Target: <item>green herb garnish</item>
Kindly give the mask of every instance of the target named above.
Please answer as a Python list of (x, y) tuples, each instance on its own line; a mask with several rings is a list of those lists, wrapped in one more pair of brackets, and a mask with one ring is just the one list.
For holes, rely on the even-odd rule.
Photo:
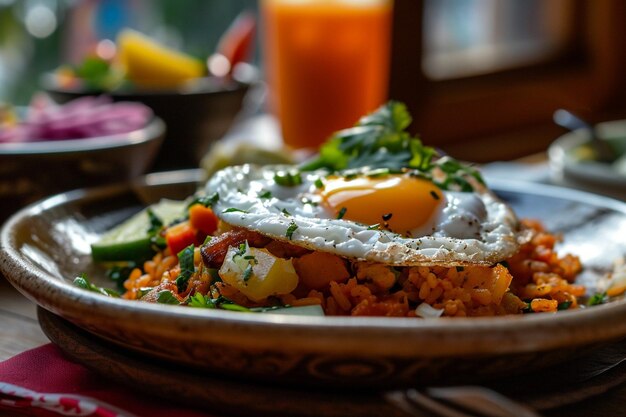
[(197, 293), (188, 298), (188, 306), (192, 307), (201, 308), (206, 308), (213, 309), (218, 308), (226, 310), (244, 312), (248, 312), (252, 311), (248, 308), (235, 303), (231, 300), (221, 295), (217, 298), (213, 299), (207, 296), (205, 296), (199, 293)]
[(188, 281), (195, 272), (194, 255), (194, 246), (195, 245), (191, 244), (178, 253), (178, 256), (180, 268), (180, 273), (176, 280), (176, 284), (179, 292), (185, 291)]
[(157, 298), (157, 303), (162, 304), (179, 305), (181, 304), (179, 300), (175, 297), (171, 291), (167, 290), (163, 290), (158, 293)]
[(569, 309), (572, 303), (572, 301), (566, 301), (559, 303), (557, 306), (557, 310), (565, 310)]
[(148, 293), (154, 289), (154, 287), (142, 287), (138, 289), (136, 295), (137, 293), (137, 298), (140, 299)]
[(236, 208), (231, 207), (226, 209), (221, 213), (228, 213), (235, 212), (248, 213), (248, 211)]
[(588, 301), (587, 302), (587, 306), (593, 306), (603, 304), (607, 302), (608, 300), (607, 293), (605, 292), (600, 292), (602, 293), (597, 293), (590, 297)]
[(216, 308), (215, 304), (211, 302), (213, 300), (209, 297), (206, 297), (200, 293), (197, 293), (189, 297), (187, 301), (187, 305), (191, 307), (202, 308)]
[(253, 273), (253, 267), (251, 263), (249, 263), (247, 267), (245, 269), (242, 276), (244, 282), (246, 282), (252, 277)]
[(367, 167), (374, 169), (386, 168), (391, 169), (411, 168), (425, 170), (429, 168), (432, 157), (436, 155), (434, 148), (423, 146), (420, 140), (406, 131), (412, 120), (404, 104), (398, 102), (390, 101), (374, 112), (361, 118), (354, 127), (336, 132), (321, 148), (319, 156), (315, 159), (302, 165), (301, 170), (307, 171), (325, 168), (333, 172), (348, 169)]
[(342, 219), (347, 211), (347, 209), (346, 207), (342, 207), (339, 212), (337, 216), (337, 219)]
[(375, 224), (368, 226), (367, 230), (378, 230), (380, 228), (380, 224), (378, 223), (376, 224)]
[(338, 131), (322, 146), (318, 156), (300, 166), (300, 171), (309, 171), (324, 169), (333, 172), (341, 172), (347, 180), (356, 173), (346, 173), (346, 170), (356, 170), (357, 174), (367, 175), (375, 178), (394, 173), (400, 173), (404, 169), (414, 170), (416, 175), (433, 181), (432, 171), (437, 167), (444, 173), (445, 180), (434, 182), (439, 188), (466, 191), (472, 191), (471, 183), (465, 178), (471, 177), (483, 184), (479, 173), (473, 168), (448, 157), (436, 159), (438, 153), (434, 148), (423, 145), (419, 138), (410, 134), (407, 129), (412, 120), (404, 104), (398, 102), (390, 101), (369, 115), (362, 117), (354, 127)]
[(268, 199), (272, 198), (272, 194), (271, 191), (267, 190), (261, 190), (263, 191), (258, 194), (258, 197), (264, 199)]
[(287, 209), (283, 208), (281, 211), (285, 216), (290, 217), (291, 215), (291, 214)]
[(315, 187), (319, 189), (323, 188), (324, 186), (324, 184), (321, 178), (317, 178), (314, 182)]
[(196, 204), (200, 204), (206, 207), (208, 207), (212, 208), (219, 200), (219, 193), (215, 192), (208, 196), (203, 196), (194, 198), (187, 206), (187, 208), (189, 208), (194, 205)]
[(298, 229), (298, 225), (294, 222), (292, 221), (289, 225), (286, 231), (286, 237), (287, 237), (291, 240), (293, 236), (293, 233)]
[(115, 290), (99, 287), (89, 282), (89, 280), (84, 273), (74, 279), (73, 284), (76, 286), (92, 292), (94, 292), (110, 297), (118, 298), (119, 294)]
[(274, 180), (278, 185), (283, 186), (290, 187), (300, 185), (303, 181), (300, 173), (296, 169), (291, 171), (281, 171), (277, 172), (274, 176)]

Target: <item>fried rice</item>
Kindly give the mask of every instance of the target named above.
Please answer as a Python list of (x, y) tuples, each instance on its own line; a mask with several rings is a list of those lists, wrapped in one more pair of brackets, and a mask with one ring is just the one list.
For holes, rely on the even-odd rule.
[[(433, 267), (419, 266), (401, 267), (344, 259), (332, 254), (324, 254), (288, 247), (284, 244), (262, 243), (276, 256), (292, 259), (300, 277), (297, 287), (287, 294), (276, 294), (260, 300), (252, 300), (235, 287), (221, 280), (214, 270), (206, 267), (201, 248), (196, 248), (194, 254), (195, 271), (184, 290), (180, 291), (174, 282), (180, 273), (178, 258), (166, 249), (158, 253), (139, 268), (135, 268), (124, 283), (124, 298), (155, 302), (158, 291), (169, 290), (182, 304), (190, 296), (198, 294), (213, 299), (221, 297), (243, 307), (292, 306), (320, 305), (327, 316), (461, 317), (494, 316), (532, 312), (550, 312), (579, 308), (579, 298), (585, 294), (585, 287), (574, 282), (582, 268), (579, 258), (572, 255), (560, 255), (554, 250), (559, 237), (546, 231), (539, 222), (526, 220), (522, 223), (533, 231), (533, 238), (521, 247), (515, 255), (493, 266)], [(324, 268), (335, 268), (326, 273)]]

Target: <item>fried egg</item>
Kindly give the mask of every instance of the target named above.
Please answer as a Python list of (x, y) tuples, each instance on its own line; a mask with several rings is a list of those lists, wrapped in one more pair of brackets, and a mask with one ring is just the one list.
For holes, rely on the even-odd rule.
[(504, 260), (516, 252), (522, 239), (518, 229), (518, 221), (511, 209), (483, 186), (478, 183), (473, 192), (463, 192), (443, 190), (430, 180), (408, 172), (382, 175), (329, 175), (325, 172), (304, 172), (291, 176), (288, 166), (260, 166), (245, 165), (226, 168), (217, 172), (206, 185), (206, 194), (218, 193), (213, 209), (217, 216), (228, 224), (253, 230), (270, 237), (314, 250), (330, 252), (347, 258), (382, 263), (394, 266), (492, 264)]

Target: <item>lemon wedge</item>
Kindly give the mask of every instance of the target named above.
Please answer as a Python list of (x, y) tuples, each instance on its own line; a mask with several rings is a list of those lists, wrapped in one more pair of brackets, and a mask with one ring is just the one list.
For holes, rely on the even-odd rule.
[(153, 88), (171, 88), (176, 87), (194, 78), (202, 77), (205, 72), (205, 67), (201, 61), (183, 53), (169, 48), (134, 30), (124, 29), (118, 36), (117, 43), (120, 63), (126, 73), (127, 78), (140, 87)]

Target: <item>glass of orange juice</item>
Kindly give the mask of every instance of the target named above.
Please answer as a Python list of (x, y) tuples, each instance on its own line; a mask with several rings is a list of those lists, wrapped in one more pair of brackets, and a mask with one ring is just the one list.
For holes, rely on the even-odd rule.
[(261, 11), (263, 19), (263, 50), (271, 110), (278, 116), (285, 144), (295, 148), (316, 148), (337, 130), (352, 126), (361, 116), (377, 108), (387, 100), (391, 41), (392, 11), (392, 0), (261, 0)]

